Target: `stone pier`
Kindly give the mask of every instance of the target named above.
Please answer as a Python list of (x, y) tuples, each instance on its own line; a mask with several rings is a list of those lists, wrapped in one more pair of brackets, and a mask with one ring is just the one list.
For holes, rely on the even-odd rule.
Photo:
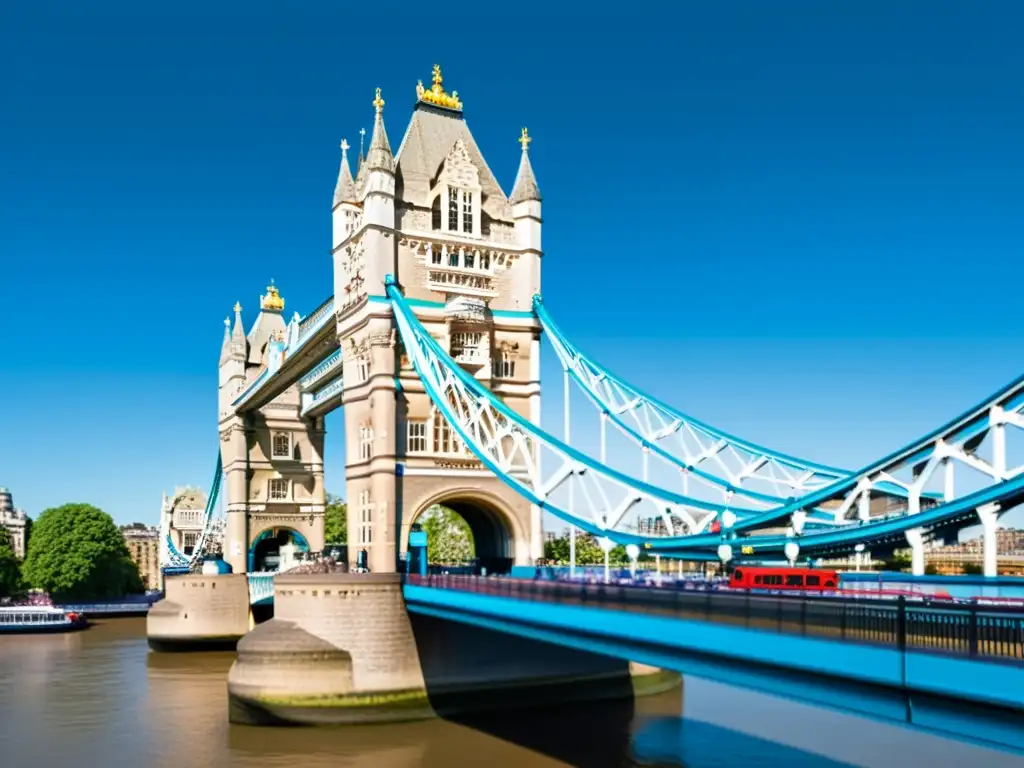
[(454, 715), (460, 712), (560, 705), (574, 702), (629, 698), (679, 686), (679, 675), (575, 650), (528, 640), (459, 623), (420, 616), (409, 616), (402, 597), (400, 576), (392, 574), (282, 574), (275, 581), (275, 618), (255, 628), (238, 643), (238, 656), (228, 676), (231, 722), (254, 724), (333, 724), (395, 721)]
[(215, 575), (188, 574), (166, 578), (165, 598), (154, 604), (147, 615), (147, 632), (150, 648), (159, 651), (234, 649), (237, 643), (250, 628), (250, 613), (248, 583), (245, 574), (221, 574)]

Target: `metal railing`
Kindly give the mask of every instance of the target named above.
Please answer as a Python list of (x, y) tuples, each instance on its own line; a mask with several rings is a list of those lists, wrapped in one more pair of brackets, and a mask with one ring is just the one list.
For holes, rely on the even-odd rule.
[(410, 585), (457, 590), (495, 596), (569, 605), (592, 605), (630, 612), (669, 616), (761, 630), (890, 647), (900, 650), (928, 651), (969, 657), (984, 661), (1024, 662), (1024, 614), (1020, 610), (985, 606), (908, 601), (904, 596), (894, 599), (782, 596), (744, 592), (586, 584), (494, 577), (408, 574), (405, 582)]

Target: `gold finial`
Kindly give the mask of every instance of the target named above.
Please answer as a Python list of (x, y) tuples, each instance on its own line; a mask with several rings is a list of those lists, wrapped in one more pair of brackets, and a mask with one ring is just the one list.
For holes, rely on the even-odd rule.
[(239, 313), (242, 311), (242, 307), (240, 303), (236, 301), (236, 303), (233, 308), (235, 313)]
[(373, 102), (373, 106), (375, 107), (377, 114), (381, 113), (386, 102), (381, 98), (381, 89), (378, 87), (376, 90), (375, 98)]
[(450, 95), (444, 91), (442, 73), (439, 65), (435, 64), (432, 70), (432, 86), (429, 90), (424, 88), (422, 81), (418, 81), (416, 89), (417, 97), (420, 101), (444, 108), (461, 112), (463, 105), (458, 96), (457, 91), (452, 91)]
[(261, 300), (261, 309), (273, 311), (283, 311), (285, 303), (272, 279), (267, 287), (267, 294)]
[(341, 142), (340, 147), (343, 152), (348, 152), (346, 151), (350, 148), (348, 144), (346, 139), (343, 138)]
[(527, 128), (523, 126), (520, 137), (518, 140), (522, 147), (523, 151), (527, 151), (529, 143), (533, 140), (528, 134)]

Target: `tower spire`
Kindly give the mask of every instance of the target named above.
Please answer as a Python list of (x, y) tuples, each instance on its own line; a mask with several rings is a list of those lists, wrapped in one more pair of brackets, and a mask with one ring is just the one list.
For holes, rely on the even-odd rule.
[(231, 345), (231, 323), (230, 319), (226, 317), (224, 320), (224, 332), (220, 360), (221, 365), (230, 357)]
[(381, 95), (381, 90), (378, 86), (373, 104), (376, 112), (374, 125), (366, 160), (366, 166), (368, 170), (381, 170), (394, 173), (394, 160), (388, 140), (383, 120), (383, 110), (385, 103)]
[(355, 183), (350, 170), (347, 155), (347, 151), (349, 146), (346, 140), (343, 138), (340, 146), (342, 153), (339, 174), (334, 194), (333, 203), (335, 206), (344, 202), (352, 202), (356, 201), (356, 192)]
[(516, 179), (510, 199), (511, 204), (528, 201), (541, 201), (541, 197), (529, 158), (528, 147), (532, 139), (528, 134), (527, 128), (523, 127), (518, 140), (522, 148), (521, 159)]

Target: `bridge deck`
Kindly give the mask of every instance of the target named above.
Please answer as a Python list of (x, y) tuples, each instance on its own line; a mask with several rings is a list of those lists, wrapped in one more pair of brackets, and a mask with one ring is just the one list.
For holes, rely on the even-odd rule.
[(597, 585), (489, 577), (432, 575), (428, 576), (409, 575), (407, 584), (562, 605), (589, 606), (650, 615), (667, 616), (772, 632), (906, 650), (942, 653), (978, 661), (1024, 665), (1024, 614), (1020, 610), (983, 606), (855, 598), (777, 596), (753, 593), (705, 591), (611, 585)]

